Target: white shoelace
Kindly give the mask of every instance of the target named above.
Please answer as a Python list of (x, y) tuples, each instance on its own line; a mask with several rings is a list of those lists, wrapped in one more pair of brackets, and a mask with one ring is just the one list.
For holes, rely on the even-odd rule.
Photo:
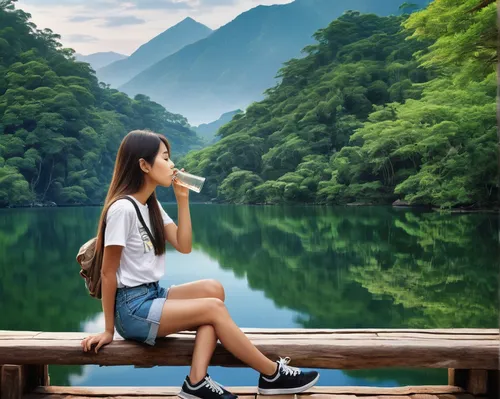
[(219, 393), (217, 394), (222, 395), (223, 393), (223, 391), (220, 385), (211, 379), (211, 377), (205, 377), (205, 386), (209, 388), (212, 392)]
[(298, 368), (288, 366), (291, 360), (290, 357), (281, 358), (281, 356), (279, 361), (278, 361), (280, 368), (285, 375), (290, 375), (294, 376), (300, 374), (301, 370)]

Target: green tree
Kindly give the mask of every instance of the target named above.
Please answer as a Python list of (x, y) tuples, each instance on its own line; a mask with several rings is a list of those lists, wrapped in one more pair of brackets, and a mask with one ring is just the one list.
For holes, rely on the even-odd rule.
[[(223, 201), (261, 203), (339, 202), (334, 193), (338, 183), (334, 183), (331, 158), (349, 144), (349, 139), (365, 122), (375, 106), (381, 106), (392, 100), (403, 101), (420, 98), (422, 89), (416, 85), (428, 80), (429, 72), (420, 69), (412, 53), (426, 48), (427, 42), (408, 41), (411, 32), (402, 30), (401, 25), (405, 17), (378, 17), (374, 15), (362, 15), (357, 12), (349, 12), (315, 34), (317, 44), (305, 48), (305, 58), (289, 60), (279, 72), (281, 83), (267, 91), (265, 99), (248, 107), (245, 113), (237, 117), (220, 129), (221, 140), (214, 145), (186, 156), (182, 163), (195, 173), (203, 174), (211, 183), (202, 195)], [(223, 191), (215, 189), (233, 172), (233, 166), (262, 178), (262, 184), (254, 188), (251, 196), (240, 196), (235, 185), (226, 184)], [(307, 173), (312, 158), (321, 166), (313, 173)], [(242, 157), (246, 162), (235, 157), (243, 151), (247, 153)], [(380, 190), (370, 189), (374, 196), (380, 196)], [(260, 140), (255, 145), (252, 140)]]
[(0, 47), (4, 49), (0, 56), (0, 174), (7, 177), (0, 182), (0, 202), (2, 206), (31, 204), (36, 201), (51, 201), (63, 204), (93, 204), (102, 202), (112, 173), (114, 159), (120, 141), (128, 131), (136, 129), (150, 129), (167, 136), (172, 144), (174, 156), (178, 156), (202, 145), (184, 117), (169, 112), (142, 94), (132, 99), (122, 93), (99, 84), (93, 71), (88, 64), (75, 61), (73, 49), (63, 49), (59, 41), (60, 37), (48, 29), (40, 30), (30, 20), (30, 15), (15, 8), (13, 0), (1, 0), (0, 5)]

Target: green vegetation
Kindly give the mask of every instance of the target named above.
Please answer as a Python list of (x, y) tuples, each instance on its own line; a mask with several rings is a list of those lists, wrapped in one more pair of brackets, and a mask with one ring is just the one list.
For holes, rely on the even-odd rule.
[(381, 207), (356, 207), (344, 209), (336, 207), (262, 207), (205, 205), (193, 207), (194, 241), (198, 247), (215, 259), (223, 269), (232, 270), (237, 277), (246, 279), (253, 290), (261, 290), (279, 307), (285, 307), (301, 313), (296, 322), (306, 328), (494, 328), (498, 325), (498, 272), (497, 261), (500, 254), (497, 242), (498, 221), (494, 215), (479, 214), (453, 215), (434, 212), (419, 212)]
[[(416, 11), (420, 4), (404, 3), (400, 8), (402, 16), (382, 17), (350, 11), (315, 33), (316, 44), (305, 47), (304, 58), (288, 60), (278, 74), (282, 82), (267, 90), (265, 99), (252, 105), (219, 129), (215, 145), (199, 150), (204, 144), (192, 130), (184, 117), (169, 112), (146, 96), (138, 94), (133, 99), (98, 82), (90, 65), (76, 61), (73, 50), (60, 47), (59, 36), (48, 30), (39, 31), (29, 20), (30, 15), (14, 8), (14, 0), (0, 0), (0, 185), (0, 206), (24, 205), (36, 202), (55, 202), (59, 204), (88, 204), (101, 203), (107, 188), (118, 143), (128, 130), (145, 128), (164, 133), (172, 143), (175, 155), (187, 154), (179, 165), (194, 173), (207, 177), (205, 188), (197, 199), (256, 204), (297, 203), (342, 204), (351, 202), (385, 204), (400, 199), (412, 204), (430, 205), (443, 208), (464, 207), (498, 207), (498, 161), (496, 129), (496, 4), (491, 0), (444, 0), (432, 3), (424, 10)], [(254, 13), (309, 7), (328, 7), (326, 2), (311, 3), (304, 0), (293, 3), (291, 8), (257, 8)], [(171, 193), (161, 190), (162, 199), (172, 199)], [(236, 20), (244, 21), (254, 15), (250, 13)], [(384, 2), (384, 13), (394, 5)]]
[(14, 8), (14, 0), (0, 0), (0, 206), (21, 205), (36, 202), (52, 201), (61, 204), (85, 204), (102, 202), (111, 177), (114, 160), (120, 141), (127, 132), (134, 129), (150, 129), (167, 135), (178, 155), (200, 145), (198, 137), (190, 129), (184, 117), (170, 113), (144, 95), (138, 95), (133, 99), (116, 90), (111, 90), (99, 84), (92, 70), (88, 64), (75, 61), (73, 49), (63, 49), (58, 41), (59, 36), (47, 29), (42, 31), (29, 21), (30, 15)]
[[(77, 332), (82, 330), (82, 324), (102, 311), (102, 304), (89, 296), (78, 273), (75, 255), (84, 241), (95, 234), (99, 212), (99, 208), (56, 208), (43, 210), (27, 209), (0, 210), (0, 311), (3, 316), (0, 325), (0, 329), (27, 331), (38, 331)], [(84, 366), (56, 367), (50, 366), (51, 381), (56, 384), (69, 385), (69, 372), (80, 374)]]
[[(222, 139), (213, 146), (188, 154), (182, 163), (185, 168), (208, 178), (204, 191), (206, 197), (233, 203), (301, 203), (341, 204), (351, 202), (388, 203), (400, 198), (412, 204), (422, 204), (448, 208), (459, 206), (485, 207), (498, 205), (498, 157), (496, 145), (496, 4), (492, 1), (466, 0), (444, 0), (432, 3), (424, 10), (399, 17), (380, 17), (349, 12), (316, 33), (317, 44), (304, 48), (307, 54), (303, 59), (291, 59), (280, 72), (283, 82), (267, 91), (267, 98), (250, 106), (244, 115), (238, 115), (218, 132)], [(402, 10), (413, 9), (412, 4), (406, 4)]]

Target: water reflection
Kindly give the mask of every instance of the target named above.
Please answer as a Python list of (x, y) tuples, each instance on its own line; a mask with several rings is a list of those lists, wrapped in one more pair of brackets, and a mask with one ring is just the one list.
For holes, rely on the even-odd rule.
[(498, 220), (491, 215), (452, 215), (385, 208), (348, 208), (214, 207), (209, 213), (198, 207), (194, 215), (197, 246), (217, 258), (221, 267), (232, 270), (237, 276), (245, 276), (250, 287), (263, 290), (276, 304), (302, 312), (306, 316), (298, 322), (303, 326), (313, 328), (402, 327), (434, 328), (470, 327), (496, 327), (498, 310), (498, 270), (499, 248), (497, 240)]
[[(163, 284), (177, 284), (202, 278), (219, 278), (226, 287), (229, 309), (238, 324), (244, 327), (372, 328), (496, 327), (498, 310), (498, 220), (492, 215), (450, 215), (383, 208), (264, 207), (192, 205), (195, 250), (190, 255), (182, 255), (170, 250), (167, 255), (167, 273)], [(0, 329), (67, 331), (99, 331), (103, 326), (100, 302), (89, 297), (79, 276), (75, 256), (80, 245), (95, 234), (99, 208), (62, 208), (58, 209), (17, 209), (0, 211), (0, 325)], [(167, 381), (163, 376), (164, 368), (141, 370), (130, 368), (100, 368), (74, 366), (50, 368), (53, 384), (130, 385), (179, 385), (186, 368), (169, 369)], [(401, 371), (330, 372), (327, 384), (388, 385), (445, 382), (443, 371)], [(229, 385), (248, 384), (250, 370), (230, 370), (223, 381)], [(166, 205), (167, 212), (176, 217), (176, 205)]]

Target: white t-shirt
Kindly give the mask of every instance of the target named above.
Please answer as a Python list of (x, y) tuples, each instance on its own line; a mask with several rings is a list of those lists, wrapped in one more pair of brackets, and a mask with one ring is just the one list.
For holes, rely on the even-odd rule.
[[(153, 245), (139, 219), (132, 203), (126, 199), (121, 199), (112, 204), (107, 213), (104, 246), (116, 245), (123, 246), (119, 267), (117, 271), (117, 288), (132, 287), (147, 283), (155, 282), (161, 279), (165, 272), (165, 254), (159, 256), (155, 256)], [(136, 203), (147, 226), (152, 234), (154, 234), (151, 227), (148, 205), (144, 205), (131, 196), (128, 196)], [(161, 211), (164, 225), (174, 222), (163, 209), (160, 203), (158, 203)]]

